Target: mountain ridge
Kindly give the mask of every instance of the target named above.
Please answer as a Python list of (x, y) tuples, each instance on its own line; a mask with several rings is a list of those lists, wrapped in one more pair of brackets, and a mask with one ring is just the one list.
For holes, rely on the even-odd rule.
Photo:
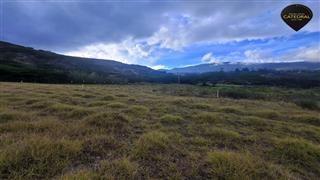
[(6, 42), (0, 41), (0, 65), (1, 75), (0, 80), (12, 80), (17, 81), (32, 80), (36, 82), (47, 82), (46, 77), (39, 78), (41, 76), (50, 76), (50, 79), (55, 79), (54, 76), (61, 77), (61, 79), (56, 81), (59, 83), (67, 83), (74, 82), (78, 83), (82, 82), (99, 83), (122, 83), (146, 81), (151, 83), (155, 79), (161, 79), (165, 82), (169, 75), (165, 72), (154, 70), (148, 67), (134, 64), (127, 64), (112, 60), (106, 60), (90, 58), (76, 57), (63, 55), (48, 51), (34, 49), (30, 47), (26, 47)]
[(249, 64), (245, 63), (233, 63), (211, 64), (202, 64), (191, 66), (179, 68), (174, 68), (170, 70), (167, 70), (167, 72), (177, 74), (193, 74), (191, 73), (197, 74), (222, 71), (227, 72), (241, 70), (246, 68), (251, 71), (262, 70), (260, 69), (277, 70), (285, 70), (283, 71), (290, 70), (320, 70), (320, 62), (314, 62), (300, 61), (298, 62), (285, 62), (263, 63), (253, 63)]
[(280, 63), (245, 65), (230, 63), (225, 63), (221, 65), (205, 64), (179, 69), (169, 70), (165, 71), (161, 70), (156, 70), (140, 65), (126, 64), (112, 60), (106, 60), (67, 56), (48, 51), (34, 49), (5, 42), (0, 42), (0, 81), (21, 82), (49, 83), (70, 84), (117, 84), (140, 83), (172, 83), (193, 84), (212, 85), (221, 83), (226, 84), (251, 85), (281, 86), (290, 87), (300, 87), (304, 88), (317, 87), (320, 85), (320, 63), (311, 63), (306, 62), (292, 63)]

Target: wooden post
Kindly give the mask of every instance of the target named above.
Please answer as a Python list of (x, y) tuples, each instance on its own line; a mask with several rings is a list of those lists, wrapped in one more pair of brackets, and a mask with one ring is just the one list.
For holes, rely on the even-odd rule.
[(219, 89), (217, 89), (216, 96), (218, 99), (219, 97)]

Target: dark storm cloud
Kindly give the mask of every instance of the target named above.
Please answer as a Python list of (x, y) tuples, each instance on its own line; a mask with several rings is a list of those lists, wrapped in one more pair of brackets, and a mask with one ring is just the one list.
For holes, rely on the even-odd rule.
[[(260, 38), (284, 35), (291, 31), (281, 20), (279, 13), (283, 7), (291, 3), (275, 1), (271, 2), (244, 1), (221, 2), (197, 1), (173, 2), (165, 1), (161, 2), (137, 1), (125, 1), (121, 2), (109, 1), (74, 1), (70, 0), (66, 1), (7, 1), (5, 0), (3, 4), (3, 40), (39, 48), (65, 52), (71, 50), (93, 43), (118, 43), (128, 38), (139, 39), (147, 38), (157, 34), (153, 41), (157, 43), (164, 43), (163, 47), (169, 47), (182, 46), (201, 41), (209, 41), (232, 40), (251, 38)], [(310, 6), (314, 11), (314, 20), (304, 29), (314, 31), (319, 31), (319, 14), (318, 10), (319, 2), (313, 2), (311, 3), (303, 3)], [(159, 31), (162, 27), (166, 31)]]
[[(37, 47), (59, 49), (64, 48), (73, 48), (95, 42), (114, 42), (119, 41), (130, 36), (137, 38), (150, 36), (154, 32), (158, 30), (159, 25), (163, 23), (164, 19), (161, 13), (167, 7), (162, 5), (159, 9), (146, 3), (133, 4), (133, 3), (126, 4), (122, 3), (107, 3), (103, 2), (99, 3), (77, 2), (6, 2), (3, 7), (4, 11), (3, 15), (4, 25), (4, 40), (33, 46)], [(155, 8), (150, 9), (151, 6)]]

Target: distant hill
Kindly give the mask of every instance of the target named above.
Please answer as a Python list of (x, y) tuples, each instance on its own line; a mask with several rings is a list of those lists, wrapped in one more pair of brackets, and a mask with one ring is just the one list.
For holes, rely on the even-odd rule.
[(0, 81), (20, 81), (33, 82), (56, 83), (119, 83), (142, 82), (170, 82), (173, 76), (161, 71), (157, 71), (147, 67), (138, 65), (130, 65), (111, 60), (105, 60), (86, 58), (75, 57), (62, 55), (47, 51), (33, 49), (33, 48), (21, 46), (1, 41), (0, 42)]
[(146, 82), (157, 83), (179, 83), (190, 84), (211, 85), (220, 84), (258, 85), (277, 86), (307, 88), (320, 86), (320, 63), (303, 62), (287, 63), (242, 64), (235, 64), (227, 63), (215, 65), (213, 64), (205, 64), (183, 68), (178, 68), (171, 70), (156, 70), (143, 66), (126, 64), (111, 60), (105, 60), (75, 57), (62, 55), (47, 51), (30, 48), (0, 41), (0, 81), (51, 83), (79, 83), (120, 84)]
[(320, 70), (320, 62), (294, 62), (272, 63), (260, 63), (252, 64), (236, 63), (232, 63), (224, 62), (226, 63), (218, 64), (203, 64), (192, 66), (181, 68), (176, 68), (166, 71), (168, 72), (178, 74), (176, 73), (183, 74), (197, 73), (217, 72), (222, 71), (227, 72), (245, 69), (246, 68), (251, 71), (255, 71), (263, 69), (270, 70), (279, 70), (283, 71), (294, 70)]

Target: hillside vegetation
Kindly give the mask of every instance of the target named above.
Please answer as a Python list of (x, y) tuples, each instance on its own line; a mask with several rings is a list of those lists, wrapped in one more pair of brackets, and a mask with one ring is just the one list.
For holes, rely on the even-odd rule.
[(145, 66), (125, 64), (123, 63), (111, 60), (103, 60), (88, 58), (75, 57), (62, 55), (47, 51), (33, 49), (33, 48), (21, 46), (1, 41), (0, 42), (0, 81), (5, 81), (47, 83), (78, 83), (105, 84), (139, 82), (169, 82), (171, 77), (170, 75), (163, 72), (154, 70)]
[(170, 83), (197, 84), (211, 85), (219, 83), (245, 85), (263, 85), (283, 87), (306, 88), (320, 87), (320, 63), (303, 62), (291, 63), (278, 63), (247, 65), (243, 64), (239, 67), (235, 64), (225, 64), (223, 69), (220, 66), (204, 64), (207, 68), (207, 73), (200, 74), (181, 71), (170, 70), (166, 72), (154, 70), (144, 66), (126, 64), (111, 60), (106, 60), (66, 56), (47, 51), (38, 50), (9, 43), (0, 41), (0, 81), (13, 82), (49, 83), (78, 84), (126, 84), (146, 82), (157, 83)]
[[(41, 179), (45, 178), (64, 179), (169, 179), (315, 179), (320, 176), (320, 113), (318, 109), (312, 109), (296, 105), (287, 94), (295, 94), (302, 98), (313, 96), (315, 100), (320, 97), (318, 89), (300, 90), (292, 90), (268, 88), (253, 90), (262, 93), (268, 92), (271, 96), (265, 99), (247, 98), (235, 99), (223, 95), (222, 87), (231, 89), (220, 85), (221, 97), (216, 99), (214, 89), (194, 86), (171, 85), (52, 85), (18, 83), (0, 83), (0, 179)], [(248, 87), (236, 87), (244, 90)]]

